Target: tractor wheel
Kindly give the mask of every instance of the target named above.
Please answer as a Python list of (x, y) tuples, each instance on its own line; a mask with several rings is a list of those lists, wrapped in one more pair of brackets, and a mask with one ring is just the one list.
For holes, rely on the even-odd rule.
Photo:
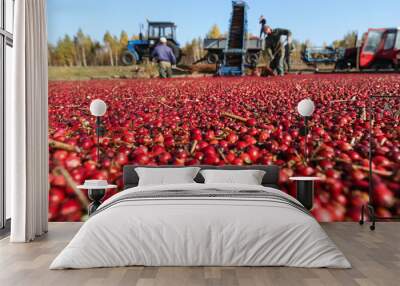
[(136, 64), (136, 59), (134, 55), (129, 51), (124, 51), (126, 52), (123, 52), (121, 59), (123, 64), (127, 66)]
[(378, 64), (375, 63), (371, 65), (370, 69), (376, 72), (379, 71), (380, 67)]
[(378, 63), (378, 70), (393, 70), (394, 68), (394, 67), (393, 63), (392, 63), (388, 61), (382, 61)]
[(348, 68), (347, 63), (346, 65), (346, 61), (338, 61), (335, 65), (335, 70), (344, 70)]
[(207, 63), (210, 64), (215, 64), (219, 61), (219, 57), (218, 55), (214, 53), (211, 53), (207, 55)]
[(378, 61), (374, 63), (373, 63), (371, 67), (371, 69), (372, 69), (377, 72), (377, 71), (381, 70), (394, 69), (394, 66), (392, 62), (388, 61)]

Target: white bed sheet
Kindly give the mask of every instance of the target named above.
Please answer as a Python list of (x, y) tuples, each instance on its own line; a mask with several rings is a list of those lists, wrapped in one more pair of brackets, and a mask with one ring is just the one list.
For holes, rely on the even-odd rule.
[[(109, 267), (136, 265), (155, 266), (276, 266), (350, 268), (350, 263), (327, 235), (315, 219), (292, 206), (260, 199), (232, 198), (168, 198), (133, 201), (124, 201), (105, 209), (92, 217), (86, 222), (68, 245), (51, 264), (50, 269)], [(119, 198), (135, 192), (173, 190), (203, 190), (213, 188), (221, 190), (263, 190), (278, 194), (297, 202), (294, 198), (278, 190), (261, 186), (230, 184), (180, 184), (176, 185), (134, 187), (119, 193), (103, 203), (100, 209), (110, 205)]]

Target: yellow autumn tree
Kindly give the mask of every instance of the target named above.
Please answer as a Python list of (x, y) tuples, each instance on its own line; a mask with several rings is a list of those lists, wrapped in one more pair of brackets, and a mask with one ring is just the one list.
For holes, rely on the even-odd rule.
[(129, 41), (129, 37), (127, 33), (124, 31), (122, 31), (120, 35), (119, 42), (119, 54), (122, 55), (122, 54), (126, 49)]
[(209, 31), (207, 35), (207, 38), (216, 39), (221, 37), (221, 32), (219, 27), (217, 26), (219, 25), (214, 24)]
[(128, 44), (129, 39), (128, 34), (124, 31), (122, 31), (120, 35), (119, 41), (120, 43), (121, 48), (126, 48), (126, 47)]
[(109, 62), (111, 66), (114, 66), (113, 51), (114, 49), (115, 51), (115, 40), (114, 38), (109, 31), (107, 31), (104, 36), (103, 39), (105, 48), (107, 49), (109, 56), (110, 62)]

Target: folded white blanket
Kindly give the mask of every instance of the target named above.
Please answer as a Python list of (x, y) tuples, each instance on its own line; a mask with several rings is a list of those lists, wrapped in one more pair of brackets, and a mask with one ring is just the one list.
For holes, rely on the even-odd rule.
[(352, 266), (326, 234), (315, 219), (292, 197), (278, 190), (261, 186), (232, 184), (178, 184), (174, 185), (137, 187), (121, 192), (104, 202), (96, 214), (85, 223), (70, 243), (52, 263), (49, 269), (106, 267), (136, 265), (155, 266), (280, 266), (348, 268)]

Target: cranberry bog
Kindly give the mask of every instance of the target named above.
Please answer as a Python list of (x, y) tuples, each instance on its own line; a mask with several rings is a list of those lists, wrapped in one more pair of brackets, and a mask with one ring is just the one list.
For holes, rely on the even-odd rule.
[[(295, 184), (287, 179), (293, 175), (317, 175), (325, 179), (316, 185), (316, 195), (313, 214), (319, 221), (331, 221), (358, 220), (361, 206), (368, 201), (368, 95), (400, 95), (400, 76), (392, 74), (356, 74), (350, 75), (332, 74), (328, 75), (295, 75), (271, 78), (250, 77), (230, 78), (197, 78), (132, 80), (50, 81), (49, 86), (49, 125), (50, 151), (49, 166), (50, 170), (49, 217), (51, 221), (78, 221), (86, 219), (87, 194), (76, 189), (76, 185), (83, 183), (85, 179), (105, 179), (119, 186), (118, 190), (122, 190), (122, 167), (127, 164), (157, 165), (232, 164), (276, 164), (281, 167), (280, 186), (286, 192), (295, 195)], [(375, 187), (373, 201), (379, 216), (391, 216), (400, 215), (400, 100), (387, 98), (373, 101), (373, 179)], [(109, 108), (103, 119), (107, 132), (100, 142), (101, 161), (96, 164), (95, 118), (89, 113), (89, 103), (96, 98), (104, 99)], [(316, 110), (310, 122), (310, 132), (308, 140), (309, 161), (304, 160), (305, 138), (299, 134), (304, 121), (296, 111), (297, 102), (305, 98), (310, 98), (316, 103)], [(114, 194), (111, 190), (106, 196)]]

